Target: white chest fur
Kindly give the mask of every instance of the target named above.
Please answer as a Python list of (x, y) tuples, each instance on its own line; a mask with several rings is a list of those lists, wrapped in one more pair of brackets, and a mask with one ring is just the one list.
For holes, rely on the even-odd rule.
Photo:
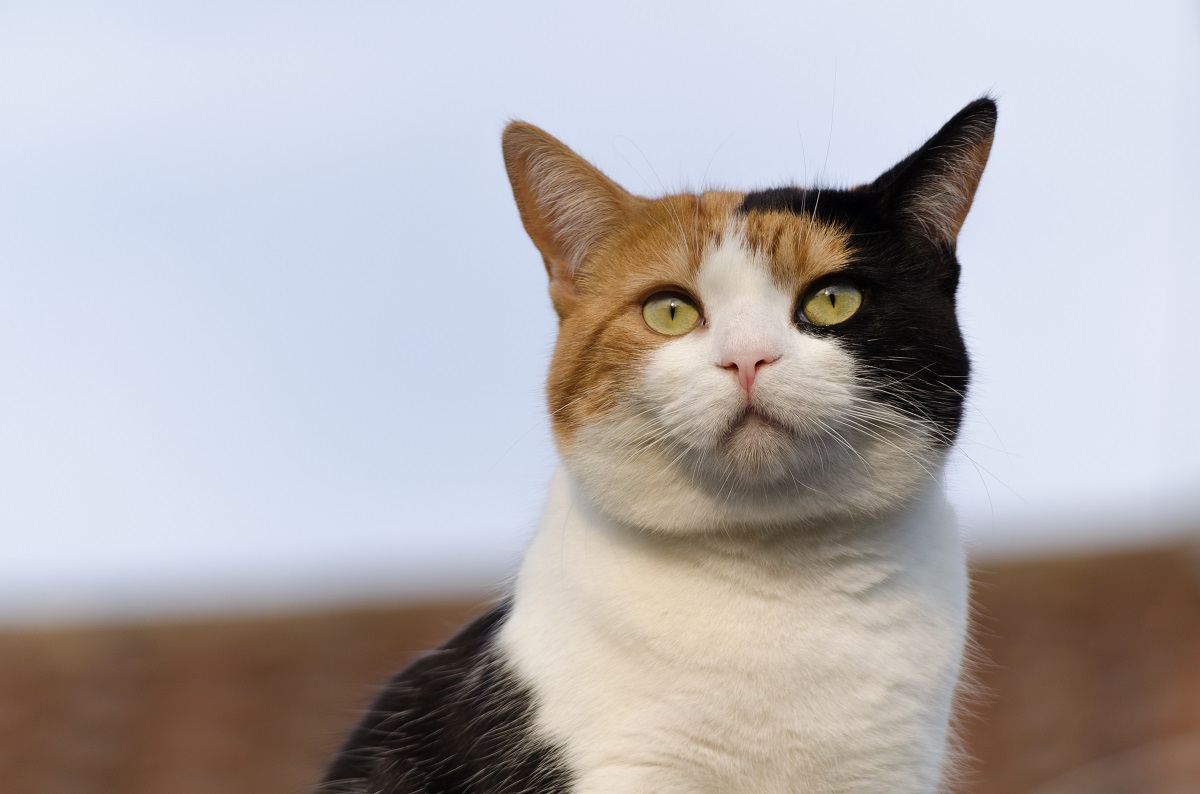
[(614, 523), (588, 505), (569, 476), (560, 471), (553, 484), (545, 518), (520, 570), (512, 613), (500, 643), (535, 694), (537, 730), (564, 748), (581, 794), (740, 792), (932, 792), (939, 788), (951, 699), (959, 669), (966, 619), (966, 576), (960, 540), (936, 483), (930, 483), (926, 498), (886, 521), (814, 532), (801, 530), (773, 540), (652, 536)]

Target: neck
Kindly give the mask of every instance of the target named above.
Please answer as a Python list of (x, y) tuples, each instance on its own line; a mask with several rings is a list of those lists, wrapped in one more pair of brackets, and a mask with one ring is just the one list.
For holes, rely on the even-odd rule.
[[(560, 471), (552, 484), (545, 517), (522, 566), (516, 586), (513, 612), (501, 638), (507, 652), (540, 701), (539, 722), (548, 736), (588, 754), (603, 748), (637, 757), (640, 745), (608, 747), (629, 739), (629, 725), (611, 725), (603, 712), (588, 713), (614, 698), (620, 699), (649, 744), (676, 741), (681, 747), (661, 750), (676, 753), (692, 746), (684, 737), (711, 717), (719, 720), (695, 747), (708, 749), (677, 775), (762, 776), (759, 791), (775, 791), (772, 775), (808, 780), (815, 792), (846, 785), (883, 786), (877, 790), (932, 791), (936, 786), (964, 635), (966, 584), (961, 545), (936, 481), (906, 506), (887, 517), (768, 533), (661, 535), (619, 523), (594, 508), (568, 473)], [(746, 724), (729, 724), (731, 713), (747, 715)], [(881, 766), (880, 758), (904, 759), (904, 763)]]

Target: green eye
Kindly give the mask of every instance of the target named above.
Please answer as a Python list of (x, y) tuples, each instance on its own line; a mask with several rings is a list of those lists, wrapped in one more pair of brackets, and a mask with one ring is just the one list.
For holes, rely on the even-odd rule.
[(849, 281), (826, 282), (827, 283), (806, 294), (801, 302), (800, 313), (805, 320), (816, 326), (832, 326), (846, 321), (858, 311), (862, 303), (862, 292)]
[(673, 336), (685, 334), (695, 328), (700, 322), (701, 318), (699, 310), (691, 300), (678, 293), (663, 292), (653, 295), (643, 304), (642, 315), (647, 325), (656, 332)]

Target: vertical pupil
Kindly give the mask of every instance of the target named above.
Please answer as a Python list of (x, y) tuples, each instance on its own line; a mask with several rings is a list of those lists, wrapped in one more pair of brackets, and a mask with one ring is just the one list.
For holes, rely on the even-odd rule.
[(836, 303), (837, 297), (836, 293), (832, 290), (827, 290), (827, 295), (832, 308), (836, 308)]
[(676, 309), (677, 304), (674, 300), (669, 303), (670, 315), (670, 319), (673, 320), (675, 319)]

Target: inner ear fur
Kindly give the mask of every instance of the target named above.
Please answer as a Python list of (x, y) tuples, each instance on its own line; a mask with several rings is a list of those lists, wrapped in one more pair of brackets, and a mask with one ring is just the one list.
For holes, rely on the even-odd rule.
[(635, 198), (560, 141), (537, 127), (523, 122), (512, 122), (503, 131), (502, 146), (506, 168), (522, 223), (533, 242), (542, 254), (550, 280), (551, 297), (560, 316), (564, 316), (576, 300), (575, 278), (589, 256), (602, 241), (628, 220)]
[(960, 111), (919, 149), (876, 180), (871, 187), (882, 193), (885, 206), (895, 212), (902, 221), (935, 242), (953, 248), (972, 203), (992, 146), (997, 116), (996, 104), (991, 98), (983, 98), (969, 104)]

